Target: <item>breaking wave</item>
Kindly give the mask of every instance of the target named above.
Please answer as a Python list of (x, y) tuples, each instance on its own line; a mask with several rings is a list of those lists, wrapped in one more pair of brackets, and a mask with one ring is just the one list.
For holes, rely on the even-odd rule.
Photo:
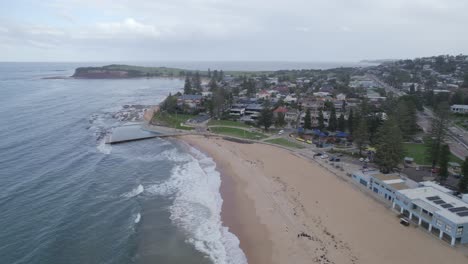
[(142, 193), (144, 192), (144, 188), (143, 185), (139, 184), (141, 185), (139, 185), (131, 191), (124, 194), (122, 196), (127, 198), (131, 198), (137, 196)]
[(174, 203), (170, 207), (171, 221), (185, 232), (188, 236), (187, 242), (191, 244), (199, 251), (207, 255), (215, 264), (241, 264), (248, 263), (245, 255), (240, 248), (238, 238), (230, 232), (228, 228), (222, 225), (221, 216), (221, 209), (223, 201), (219, 190), (221, 182), (220, 174), (216, 169), (216, 165), (213, 160), (194, 148), (190, 148), (190, 154), (183, 153), (175, 149), (166, 152), (161, 154), (173, 161), (178, 162), (171, 172), (171, 176), (166, 182), (146, 188), (146, 192), (153, 195), (174, 196)]

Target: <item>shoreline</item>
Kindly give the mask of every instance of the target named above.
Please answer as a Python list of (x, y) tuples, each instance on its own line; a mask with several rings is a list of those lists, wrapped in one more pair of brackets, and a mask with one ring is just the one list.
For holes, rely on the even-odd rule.
[[(250, 263), (385, 263), (441, 263), (449, 259), (453, 263), (466, 263), (468, 259), (460, 250), (454, 249), (415, 228), (407, 228), (400, 225), (394, 213), (335, 175), (313, 162), (290, 150), (262, 144), (242, 144), (225, 140), (220, 137), (182, 136), (182, 140), (213, 158), (222, 177), (221, 194), (224, 201), (222, 209), (222, 222), (240, 239), (240, 245)], [(298, 236), (302, 231), (310, 237)]]
[[(239, 239), (239, 245), (246, 256), (248, 263), (272, 263), (271, 256), (272, 247), (268, 232), (265, 227), (260, 221), (257, 216), (253, 202), (246, 194), (243, 190), (246, 184), (238, 179), (229, 164), (220, 159), (215, 157), (209, 149), (205, 148), (195, 140), (191, 140), (191, 137), (184, 137), (180, 138), (186, 143), (202, 152), (212, 158), (216, 164), (216, 169), (220, 173), (221, 179), (220, 193), (223, 200), (221, 215), (221, 219), (225, 227)], [(240, 214), (244, 217), (239, 217)]]

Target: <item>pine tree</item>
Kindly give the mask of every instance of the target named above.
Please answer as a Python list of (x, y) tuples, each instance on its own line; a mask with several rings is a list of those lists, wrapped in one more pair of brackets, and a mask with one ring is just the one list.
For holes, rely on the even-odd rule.
[(346, 121), (343, 113), (341, 113), (339, 118), (338, 121), (338, 130), (340, 131), (345, 132), (346, 128)]
[(378, 137), (377, 150), (375, 158), (376, 162), (379, 166), (381, 171), (384, 173), (388, 173), (400, 163), (403, 156), (403, 149), (401, 132), (397, 123), (393, 118), (388, 118), (378, 130)]
[(277, 115), (275, 119), (275, 127), (280, 128), (285, 126), (286, 124), (285, 118), (285, 114), (280, 112), (281, 113), (277, 113)]
[(365, 118), (361, 118), (358, 123), (357, 128), (353, 136), (359, 150), (359, 155), (362, 156), (362, 151), (365, 145), (369, 142), (369, 138), (367, 122)]
[(354, 123), (353, 109), (351, 109), (349, 114), (348, 119), (347, 126), (350, 134), (353, 134), (354, 126), (353, 121)]
[(208, 70), (208, 74), (207, 72), (208, 78), (209, 78), (213, 77), (211, 75), (211, 71), (209, 67)]
[(199, 72), (197, 71), (194, 76), (193, 79), (193, 84), (194, 88), (193, 86), (194, 93), (201, 94), (202, 90), (201, 84), (201, 80)]
[(307, 109), (306, 112), (304, 119), (304, 129), (312, 129), (311, 118), (311, 114), (310, 109)]
[(465, 157), (465, 160), (462, 166), (462, 177), (459, 182), (458, 187), (460, 193), (467, 193), (468, 191), (468, 157)]
[(441, 148), (440, 156), (439, 161), (439, 175), (441, 182), (445, 182), (448, 176), (448, 165), (450, 153), (450, 149), (448, 145), (446, 144), (444, 144)]
[(427, 157), (428, 161), (431, 162), (433, 167), (438, 163), (439, 163), (441, 150), (442, 145), (446, 136), (449, 120), (450, 114), (448, 110), (449, 108), (447, 103), (443, 102), (437, 107), (435, 115), (433, 119), (432, 118), (431, 130), (428, 136), (425, 141), (428, 156)]
[(193, 92), (191, 82), (189, 77), (186, 77), (184, 87), (184, 94), (192, 94)]
[(318, 122), (318, 126), (320, 130), (323, 130), (325, 127), (324, 122), (324, 118), (323, 111), (321, 110), (319, 111)]
[(273, 123), (273, 112), (270, 106), (270, 102), (267, 100), (265, 103), (263, 108), (258, 118), (258, 124), (259, 126), (263, 126), (266, 132)]
[(329, 119), (328, 130), (333, 132), (336, 131), (338, 125), (337, 122), (336, 114), (336, 110), (333, 104), (330, 108), (331, 108), (330, 115)]

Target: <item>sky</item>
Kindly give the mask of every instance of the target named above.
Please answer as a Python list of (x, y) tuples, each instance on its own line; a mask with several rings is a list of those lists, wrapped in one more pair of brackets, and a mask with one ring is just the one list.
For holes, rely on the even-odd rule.
[(468, 0), (258, 0), (16, 0), (2, 2), (0, 10), (0, 61), (309, 61), (357, 61), (365, 59), (401, 59), (444, 54), (468, 54)]

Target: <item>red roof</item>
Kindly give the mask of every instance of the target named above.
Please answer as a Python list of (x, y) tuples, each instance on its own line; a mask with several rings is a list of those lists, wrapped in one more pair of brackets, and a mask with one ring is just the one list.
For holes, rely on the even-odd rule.
[(273, 111), (275, 112), (273, 113), (284, 113), (288, 112), (288, 109), (285, 107), (279, 107)]

